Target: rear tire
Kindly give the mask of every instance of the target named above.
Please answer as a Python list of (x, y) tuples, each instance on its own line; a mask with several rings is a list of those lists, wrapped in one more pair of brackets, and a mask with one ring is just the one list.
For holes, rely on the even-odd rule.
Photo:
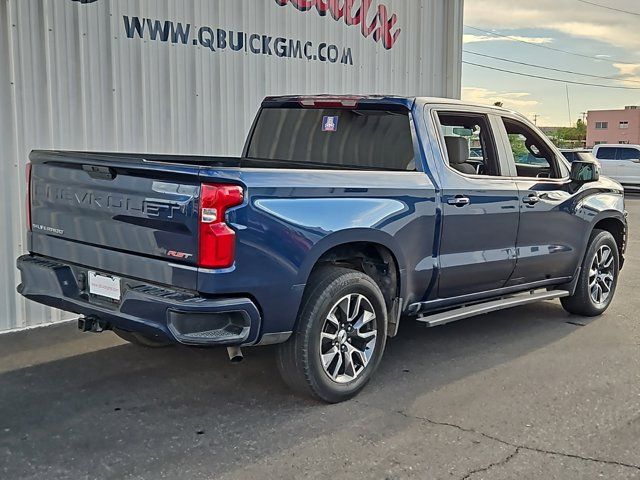
[(333, 266), (320, 268), (312, 274), (307, 285), (295, 331), (287, 342), (279, 346), (277, 357), (278, 368), (285, 382), (295, 391), (329, 403), (337, 403), (351, 398), (361, 391), (373, 375), (383, 355), (387, 333), (387, 313), (385, 301), (379, 287), (372, 278), (358, 271)]
[(159, 348), (168, 347), (174, 345), (171, 342), (157, 339), (154, 339), (137, 332), (131, 332), (115, 328), (114, 327), (113, 331), (117, 336), (126, 341), (133, 344), (138, 346), (142, 346), (148, 348)]
[(607, 231), (597, 229), (592, 232), (589, 243), (581, 268), (575, 292), (572, 296), (561, 298), (562, 305), (567, 312), (578, 315), (591, 317), (598, 316), (605, 312), (613, 300), (617, 284), (619, 271), (619, 252), (614, 237)]

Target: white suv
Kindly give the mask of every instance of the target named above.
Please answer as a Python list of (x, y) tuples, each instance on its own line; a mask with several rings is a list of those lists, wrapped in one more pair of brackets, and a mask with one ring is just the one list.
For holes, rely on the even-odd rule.
[(618, 181), (625, 186), (640, 187), (640, 145), (616, 144), (602, 144), (594, 146), (593, 154), (600, 162), (603, 174)]

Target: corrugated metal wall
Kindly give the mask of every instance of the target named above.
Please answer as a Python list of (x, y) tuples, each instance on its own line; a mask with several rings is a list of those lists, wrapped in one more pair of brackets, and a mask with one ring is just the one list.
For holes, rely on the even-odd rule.
[[(364, 37), (358, 25), (349, 25), (328, 15), (320, 16), (315, 8), (305, 12), (297, 10), (294, 0), (283, 6), (272, 0), (0, 0), (0, 210), (2, 217), (0, 236), (0, 331), (61, 320), (64, 314), (23, 300), (14, 292), (19, 280), (14, 259), (25, 251), (25, 194), (24, 171), (29, 151), (34, 148), (95, 150), (222, 155), (239, 153), (253, 116), (263, 96), (293, 93), (378, 93), (458, 97), (460, 93), (463, 0), (374, 0), (373, 6), (385, 5), (390, 13), (397, 13), (397, 23), (391, 30), (402, 29), (396, 43), (388, 50), (371, 35)], [(209, 28), (229, 30), (313, 42), (308, 51), (310, 58), (278, 58), (271, 43), (263, 50), (262, 37), (251, 46), (247, 45), (238, 51), (218, 47), (217, 38), (209, 49)], [(187, 43), (151, 39), (146, 19), (190, 24)], [(339, 47), (339, 62), (333, 63), (314, 59), (321, 41)], [(146, 26), (142, 36), (127, 37), (124, 16), (132, 26), (136, 16)], [(350, 48), (353, 65), (340, 63), (344, 48)], [(376, 16), (372, 8), (368, 24)]]

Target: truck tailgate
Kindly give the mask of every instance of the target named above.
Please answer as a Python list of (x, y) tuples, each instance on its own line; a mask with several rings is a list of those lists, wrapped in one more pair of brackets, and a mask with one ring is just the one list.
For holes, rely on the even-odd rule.
[[(153, 267), (153, 259), (164, 264), (173, 263), (184, 266), (181, 283), (187, 287), (196, 285), (198, 254), (198, 201), (200, 189), (199, 176), (200, 166), (195, 163), (175, 163), (150, 161), (143, 155), (100, 154), (76, 152), (46, 152), (36, 151), (31, 154), (31, 183), (30, 196), (32, 231), (30, 244), (33, 252), (45, 255), (67, 249), (66, 260), (81, 259), (86, 262), (88, 252), (93, 251), (95, 255), (89, 266), (99, 268), (121, 265), (120, 269), (126, 269), (126, 257), (137, 263), (145, 258), (149, 268), (138, 269), (139, 275), (153, 281), (160, 281), (158, 266)], [(192, 271), (191, 276), (184, 277), (184, 271)]]

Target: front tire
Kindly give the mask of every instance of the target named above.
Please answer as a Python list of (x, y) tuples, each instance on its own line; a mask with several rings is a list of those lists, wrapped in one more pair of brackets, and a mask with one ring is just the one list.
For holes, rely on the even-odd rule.
[(619, 251), (614, 238), (608, 231), (600, 230), (594, 230), (591, 235), (588, 248), (583, 261), (576, 289), (573, 295), (561, 299), (561, 303), (567, 312), (578, 315), (591, 317), (598, 316), (605, 312), (612, 302), (617, 285), (619, 270)]
[(295, 331), (290, 339), (279, 347), (277, 357), (278, 368), (285, 382), (296, 392), (308, 395), (329, 403), (337, 403), (351, 398), (361, 391), (373, 375), (383, 354), (387, 333), (387, 311), (385, 301), (379, 287), (372, 278), (361, 272), (339, 267), (322, 267), (312, 274), (307, 285)]

